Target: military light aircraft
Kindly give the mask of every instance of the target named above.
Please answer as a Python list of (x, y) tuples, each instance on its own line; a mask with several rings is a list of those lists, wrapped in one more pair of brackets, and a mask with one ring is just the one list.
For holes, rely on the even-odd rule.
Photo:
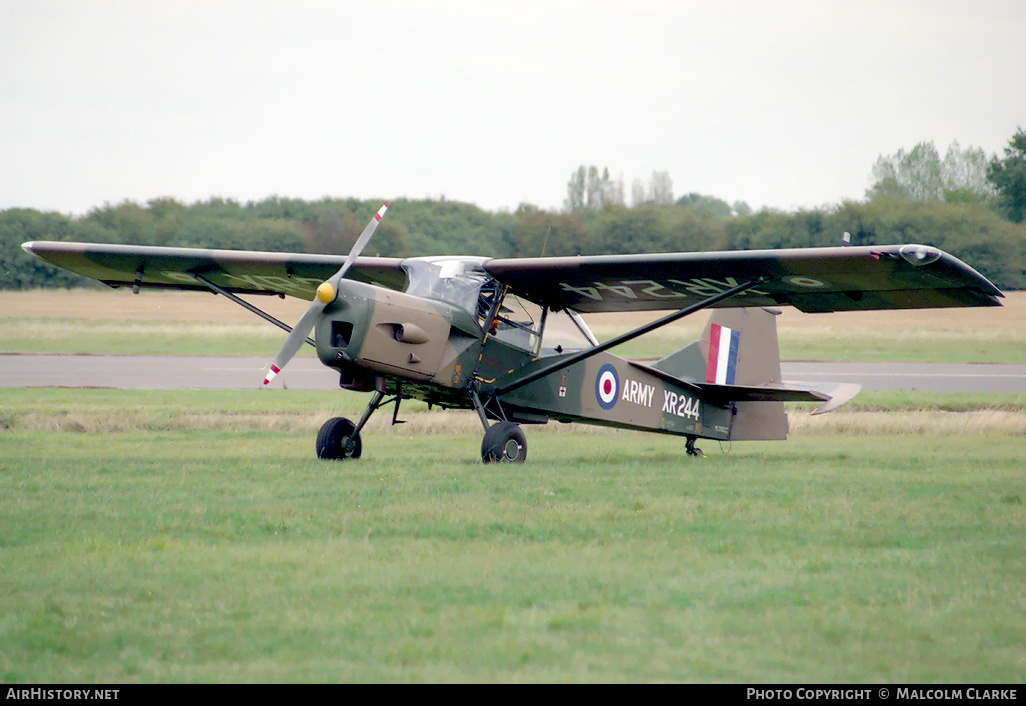
[[(962, 261), (933, 247), (915, 244), (744, 251), (532, 258), (440, 257), (383, 258), (359, 256), (388, 207), (387, 203), (376, 213), (347, 256), (56, 242), (26, 242), (22, 248), (58, 266), (116, 287), (204, 290), (223, 295), (289, 333), (263, 382), (269, 384), (305, 342), (315, 347), (321, 363), (339, 371), (341, 388), (372, 393), (368, 405), (357, 423), (337, 416), (324, 424), (316, 437), (316, 453), (321, 459), (357, 459), (362, 454), (361, 431), (374, 411), (394, 403), (393, 423), (397, 422), (401, 400), (417, 398), (432, 406), (475, 410), (485, 431), (480, 455), (485, 462), (524, 462), (528, 446), (520, 424), (579, 422), (682, 436), (688, 455), (699, 455), (695, 440), (770, 440), (787, 438), (786, 401), (823, 402), (817, 413), (832, 410), (858, 393), (858, 385), (841, 385), (828, 390), (782, 383), (774, 313), (784, 304), (806, 312), (1000, 305), (1001, 291)], [(652, 363), (629, 361), (608, 352), (611, 348), (688, 315), (710, 307), (714, 311), (700, 339)], [(582, 319), (581, 313), (672, 310), (666, 316), (600, 344)], [(293, 328), (238, 295), (295, 296), (312, 304)]]

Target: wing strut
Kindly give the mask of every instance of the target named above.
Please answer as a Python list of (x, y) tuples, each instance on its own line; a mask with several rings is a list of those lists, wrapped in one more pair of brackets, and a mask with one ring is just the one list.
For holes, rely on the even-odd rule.
[[(292, 328), (283, 322), (230, 292), (220, 287), (198, 273), (191, 273), (192, 277), (210, 289), (216, 294), (221, 294), (230, 300), (269, 322), (291, 334)], [(306, 337), (305, 342), (312, 346), (316, 346), (315, 342), (312, 338)]]
[(703, 309), (710, 307), (722, 301), (759, 285), (770, 279), (766, 276), (758, 276), (732, 288), (628, 332), (595, 347), (564, 358), (499, 388), (490, 394), (497, 397), (600, 353)]

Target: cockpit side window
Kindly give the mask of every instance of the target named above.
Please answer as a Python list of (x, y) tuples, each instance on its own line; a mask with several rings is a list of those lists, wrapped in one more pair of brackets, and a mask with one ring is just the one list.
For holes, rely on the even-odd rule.
[(562, 311), (556, 312), (549, 310), (545, 319), (540, 352), (541, 356), (552, 355), (589, 349), (599, 344), (585, 323), (575, 311)]
[(496, 339), (508, 344), (537, 355), (542, 327), (543, 317), (541, 308), (529, 301), (521, 299), (515, 295), (507, 294), (504, 298), (495, 319), (492, 333)]
[(527, 351), (538, 357), (543, 357), (591, 348), (599, 344), (580, 316), (572, 311), (553, 311), (511, 294), (507, 294), (503, 299), (491, 333), (499, 340)]

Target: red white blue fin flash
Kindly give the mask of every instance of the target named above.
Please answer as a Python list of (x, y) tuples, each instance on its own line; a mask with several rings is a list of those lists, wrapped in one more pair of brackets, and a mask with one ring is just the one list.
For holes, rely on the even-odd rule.
[(739, 331), (714, 323), (710, 327), (710, 337), (706, 377), (706, 382), (710, 383), (731, 385), (735, 383), (740, 335)]

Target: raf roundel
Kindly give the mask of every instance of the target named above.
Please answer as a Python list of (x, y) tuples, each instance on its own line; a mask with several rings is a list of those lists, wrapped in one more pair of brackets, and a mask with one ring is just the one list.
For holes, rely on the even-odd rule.
[(619, 380), (616, 370), (612, 364), (606, 364), (601, 367), (596, 378), (596, 387), (595, 389), (597, 402), (602, 409), (607, 410), (611, 410), (617, 401), (619, 390)]
[(808, 277), (800, 276), (790, 276), (788, 277), (783, 277), (784, 281), (797, 286), (807, 288), (821, 288), (826, 286), (826, 283), (822, 281)]

